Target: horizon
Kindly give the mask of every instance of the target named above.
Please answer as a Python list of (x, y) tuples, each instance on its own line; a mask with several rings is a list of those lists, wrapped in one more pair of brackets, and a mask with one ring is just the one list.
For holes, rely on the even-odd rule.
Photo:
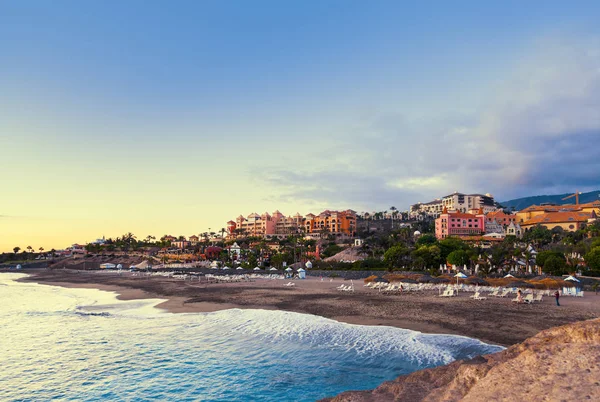
[(384, 1), (373, 4), (351, 1), (280, 3), (268, 0), (249, 3), (179, 1), (174, 5), (108, 1), (95, 4), (67, 0), (50, 3), (36, 1), (0, 4), (0, 133), (1, 200), (0, 205), (0, 252), (11, 252), (14, 246), (51, 249), (131, 232), (141, 237), (216, 232), (241, 213), (281, 210), (286, 215), (330, 210), (381, 211), (393, 206), (404, 211), (417, 202), (427, 202), (458, 190), (464, 193), (491, 193), (498, 202), (535, 195), (593, 191), (600, 188), (600, 148), (591, 146), (600, 138), (600, 3), (586, 0), (568, 4), (558, 1), (509, 2), (493, 5), (470, 1), (421, 5)]

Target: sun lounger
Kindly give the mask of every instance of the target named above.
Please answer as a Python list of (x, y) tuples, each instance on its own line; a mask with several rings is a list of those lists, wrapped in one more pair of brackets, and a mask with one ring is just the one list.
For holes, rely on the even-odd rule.
[(527, 294), (524, 299), (524, 302), (528, 304), (532, 304), (534, 302), (534, 298), (533, 294)]
[(505, 289), (502, 293), (503, 294), (500, 294), (496, 297), (500, 297), (503, 298), (507, 296), (510, 292), (510, 290), (509, 289)]
[(489, 294), (490, 297), (494, 297), (498, 296), (499, 289), (495, 289), (492, 293)]
[(537, 294), (534, 299), (535, 302), (542, 302), (543, 296), (543, 295), (541, 292)]

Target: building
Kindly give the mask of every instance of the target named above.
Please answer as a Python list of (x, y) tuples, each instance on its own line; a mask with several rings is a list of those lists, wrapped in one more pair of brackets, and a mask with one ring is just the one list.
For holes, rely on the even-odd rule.
[(344, 235), (354, 237), (356, 230), (356, 212), (351, 210), (341, 211), (331, 211), (327, 210), (322, 212), (317, 216), (310, 214), (306, 215), (304, 222), (305, 233), (314, 234), (327, 235), (325, 234)]
[(227, 223), (227, 230), (229, 238), (234, 238), (244, 236), (258, 236), (263, 237), (280, 236), (284, 236), (301, 233), (320, 235), (327, 233), (337, 235), (345, 235), (353, 237), (356, 231), (356, 212), (351, 210), (339, 211), (332, 211), (326, 210), (317, 215), (309, 213), (304, 217), (298, 213), (292, 216), (286, 216), (277, 210), (272, 214), (266, 213), (259, 215), (255, 213), (251, 214), (246, 217), (240, 215), (236, 220), (232, 220)]
[(471, 214), (460, 212), (448, 212), (448, 208), (444, 208), (441, 214), (435, 221), (435, 230), (436, 238), (441, 239), (448, 237), (465, 237), (480, 236), (485, 233), (485, 216), (482, 207), (478, 214)]
[(596, 215), (600, 214), (600, 201), (595, 201), (590, 203), (580, 204), (552, 205), (532, 205), (516, 213), (518, 223), (522, 223), (530, 220), (538, 216), (550, 213), (563, 212), (581, 212), (591, 214), (593, 211)]
[(471, 210), (478, 210), (482, 209), (484, 214), (497, 211), (497, 208), (493, 197), (490, 193), (484, 194), (465, 194), (456, 192), (442, 198), (441, 202), (443, 207), (450, 211), (456, 211), (466, 213)]
[(523, 232), (522, 228), (521, 227), (518, 223), (512, 222), (505, 228), (505, 235), (510, 236), (514, 236), (519, 239), (522, 238)]
[(171, 247), (181, 249), (185, 249), (191, 245), (189, 241), (185, 240), (174, 240), (176, 241), (171, 241)]
[(189, 241), (191, 246), (196, 246), (199, 242), (199, 237), (195, 235), (193, 235), (189, 237)]
[(518, 217), (513, 214), (507, 214), (502, 210), (498, 210), (496, 211), (490, 212), (486, 214), (486, 225), (491, 222), (494, 221), (504, 226), (508, 226), (512, 222), (517, 222)]
[(574, 231), (585, 228), (589, 222), (596, 221), (597, 216), (594, 210), (590, 213), (579, 211), (565, 211), (561, 210), (556, 212), (552, 211), (539, 214), (536, 213), (533, 217), (519, 224), (525, 232), (539, 225), (551, 230), (558, 227), (566, 231)]
[(437, 199), (431, 202), (423, 203), (418, 203), (411, 206), (409, 216), (415, 218), (420, 215), (424, 215), (432, 217), (438, 217), (442, 213), (443, 209), (442, 199)]

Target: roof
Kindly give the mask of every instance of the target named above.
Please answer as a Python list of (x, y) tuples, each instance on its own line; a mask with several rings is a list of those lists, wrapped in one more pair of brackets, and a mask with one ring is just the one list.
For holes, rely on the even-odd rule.
[(530, 225), (553, 223), (586, 222), (593, 217), (591, 213), (568, 211), (561, 212), (551, 212), (542, 214), (534, 217), (522, 223), (523, 226)]
[(445, 208), (443, 214), (447, 214), (450, 218), (458, 218), (469, 219), (476, 218), (479, 216), (478, 215), (466, 213), (458, 212), (447, 212)]

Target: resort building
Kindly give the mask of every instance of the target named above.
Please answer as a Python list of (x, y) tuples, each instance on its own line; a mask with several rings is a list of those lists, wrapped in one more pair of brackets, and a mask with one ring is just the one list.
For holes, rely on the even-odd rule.
[(227, 223), (227, 231), (230, 238), (245, 236), (258, 236), (262, 237), (279, 236), (284, 236), (292, 234), (301, 233), (320, 235), (326, 234), (343, 235), (353, 237), (356, 231), (356, 212), (351, 210), (341, 211), (333, 211), (325, 210), (318, 215), (310, 214), (310, 213), (303, 217), (298, 213), (292, 216), (284, 216), (280, 211), (276, 211), (272, 214), (266, 213), (259, 215), (255, 213), (251, 214), (246, 217), (240, 215), (236, 220), (232, 220)]
[(595, 210), (590, 213), (579, 211), (560, 211), (556, 212), (552, 211), (539, 214), (536, 213), (533, 217), (525, 221), (520, 224), (524, 231), (529, 230), (538, 225), (543, 226), (551, 230), (557, 227), (561, 228), (566, 231), (574, 231), (585, 228), (589, 222), (594, 222), (597, 218)]
[(590, 214), (593, 212), (597, 215), (600, 214), (600, 200), (583, 204), (550, 205), (532, 205), (516, 213), (517, 218), (517, 222), (522, 223), (530, 220), (538, 216), (550, 213), (563, 212), (580, 212)]
[(448, 208), (444, 208), (441, 214), (435, 221), (435, 230), (436, 238), (441, 239), (452, 236), (457, 237), (465, 237), (480, 236), (485, 233), (485, 216), (482, 207), (478, 214), (471, 214), (460, 212), (448, 212)]
[(490, 194), (465, 194), (456, 192), (442, 198), (425, 203), (418, 203), (411, 206), (409, 214), (411, 218), (416, 218), (423, 215), (436, 218), (440, 216), (445, 208), (449, 211), (477, 214), (481, 208), (485, 214), (496, 211), (497, 210), (493, 196)]
[(196, 246), (199, 242), (199, 237), (195, 235), (193, 235), (189, 237), (189, 241), (191, 246)]
[(441, 202), (444, 208), (450, 211), (456, 211), (466, 213), (471, 210), (483, 210), (484, 215), (490, 212), (494, 212), (497, 210), (493, 196), (488, 193), (484, 195), (482, 194), (465, 194), (456, 192), (442, 198)]
[(507, 214), (502, 210), (498, 210), (496, 211), (490, 212), (486, 214), (486, 225), (491, 222), (494, 221), (504, 226), (508, 225), (512, 222), (517, 222), (518, 217), (513, 214)]
[(442, 213), (443, 209), (442, 199), (437, 199), (431, 202), (423, 203), (418, 203), (411, 206), (409, 216), (415, 218), (420, 215), (424, 215), (432, 217), (438, 217)]

